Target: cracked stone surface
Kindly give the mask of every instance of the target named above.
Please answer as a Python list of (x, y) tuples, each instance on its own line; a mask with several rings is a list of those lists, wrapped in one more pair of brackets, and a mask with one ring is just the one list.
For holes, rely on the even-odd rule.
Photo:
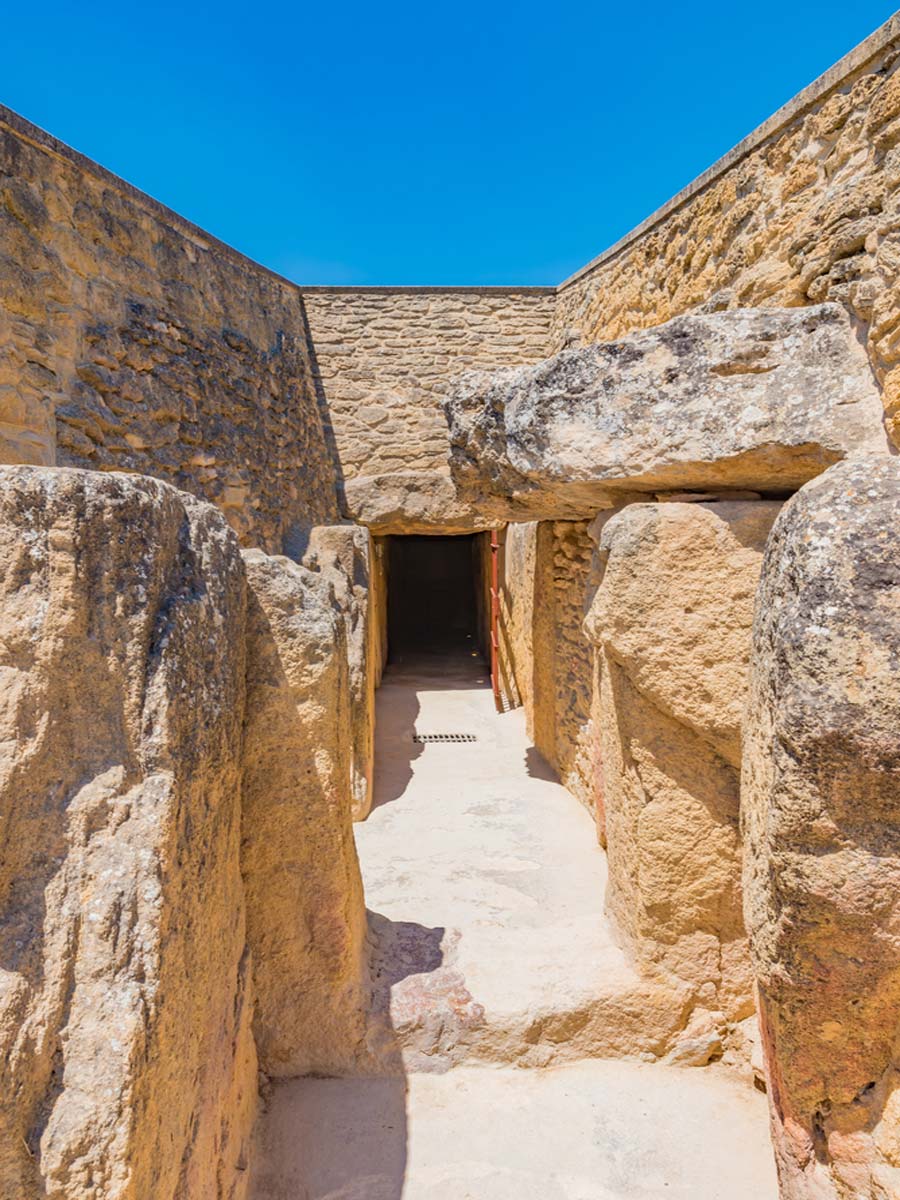
[(451, 443), (451, 471), (460, 501), (498, 519), (578, 519), (621, 501), (629, 493), (689, 489), (794, 490), (839, 460), (865, 453), (888, 453), (882, 406), (868, 360), (845, 311), (834, 303), (795, 309), (747, 309), (708, 314), (694, 313), (610, 342), (562, 352), (540, 364), (464, 375), (445, 404)]

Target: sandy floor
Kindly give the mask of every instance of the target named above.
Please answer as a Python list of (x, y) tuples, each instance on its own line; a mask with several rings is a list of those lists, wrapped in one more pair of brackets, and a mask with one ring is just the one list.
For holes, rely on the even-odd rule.
[[(391, 1000), (393, 1024), (412, 1069), (440, 1068), (471, 1058), (536, 1066), (587, 1056), (658, 1053), (661, 1040), (680, 1027), (681, 1014), (671, 990), (654, 989), (635, 974), (614, 941), (603, 908), (607, 866), (589, 814), (558, 782), (527, 739), (523, 709), (498, 716), (479, 659), (389, 670), (377, 698), (376, 808), (355, 832), (373, 925), (386, 941), (403, 940), (407, 978), (394, 981)], [(477, 743), (415, 744), (412, 732), (476, 734)]]
[[(388, 672), (378, 695), (376, 808), (356, 832), (391, 1035), (401, 1050), (407, 1078), (363, 1080), (301, 1080), (277, 1085), (260, 1129), (254, 1200), (523, 1200), (607, 1200), (663, 1196), (710, 1200), (774, 1200), (776, 1192), (764, 1097), (719, 1068), (682, 1069), (649, 1063), (663, 1036), (680, 1021), (670, 993), (656, 994), (633, 973), (614, 941), (602, 908), (606, 866), (588, 814), (553, 778), (526, 739), (522, 710), (498, 716), (478, 660), (399, 664)], [(412, 732), (474, 734), (478, 741), (416, 744)]]
[(593, 1061), (540, 1070), (462, 1066), (443, 1075), (411, 1074), (406, 1095), (403, 1080), (300, 1080), (278, 1086), (267, 1121), (262, 1160), (270, 1169), (259, 1177), (256, 1200), (562, 1200), (773, 1200), (777, 1195), (763, 1097), (716, 1069), (695, 1070), (612, 1061)]

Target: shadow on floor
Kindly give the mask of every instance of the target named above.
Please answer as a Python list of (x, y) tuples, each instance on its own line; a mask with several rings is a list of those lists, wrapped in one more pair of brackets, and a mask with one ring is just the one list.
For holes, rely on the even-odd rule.
[(531, 778), (553, 782), (559, 782), (559, 777), (557, 773), (536, 747), (531, 746), (526, 750), (525, 759), (526, 771)]
[(442, 645), (429, 649), (400, 650), (392, 655), (376, 697), (376, 751), (372, 811), (402, 797), (413, 776), (413, 764), (425, 748), (412, 740), (420, 710), (419, 691), (440, 691), (490, 686), (490, 677), (481, 655), (469, 647), (453, 643), (450, 649)]
[(387, 989), (409, 976), (434, 972), (442, 966), (444, 959), (442, 944), (446, 931), (444, 927), (430, 928), (414, 922), (397, 922), (369, 910), (367, 914), (370, 939), (373, 946), (373, 987)]
[(391, 988), (414, 975), (426, 978), (444, 965), (444, 927), (430, 928), (414, 922), (398, 922), (368, 910), (372, 997), (368, 1042), (377, 1062), (372, 1075), (343, 1078), (305, 1078), (281, 1081), (273, 1089), (253, 1179), (252, 1200), (402, 1200), (408, 1155), (407, 1082), (400, 1047), (391, 1019)]
[(390, 687), (390, 667), (376, 697), (376, 743), (372, 811), (402, 796), (413, 776), (413, 763), (422, 753), (425, 747), (414, 742), (413, 737), (420, 706), (415, 692), (407, 687)]
[(404, 1076), (342, 1079), (299, 1079), (278, 1084), (267, 1122), (268, 1151), (254, 1181), (252, 1200), (401, 1200), (407, 1163), (406, 1081)]

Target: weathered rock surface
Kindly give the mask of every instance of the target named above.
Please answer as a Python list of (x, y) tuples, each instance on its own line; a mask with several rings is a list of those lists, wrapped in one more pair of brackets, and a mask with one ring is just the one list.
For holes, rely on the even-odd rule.
[(343, 488), (344, 509), (348, 517), (365, 525), (375, 534), (448, 534), (482, 530), (505, 518), (506, 504), (486, 497), (461, 499), (447, 469), (440, 468), (429, 471), (399, 471), (380, 476), (364, 476), (346, 481)]
[(364, 1057), (366, 1028), (365, 906), (351, 823), (350, 698), (345, 626), (328, 573), (311, 571), (287, 559), (247, 550), (244, 555), (248, 579), (248, 679), (243, 780), (242, 868), (247, 896), (248, 944), (252, 952), (256, 996), (254, 1031), (262, 1068), (272, 1076), (346, 1073)]
[(601, 524), (599, 556), (606, 569), (585, 623), (586, 634), (599, 649), (599, 702), (595, 708), (601, 751), (600, 781), (609, 864), (607, 906), (633, 955), (644, 967), (690, 986), (695, 1003), (734, 1022), (752, 1012), (752, 979), (741, 911), (739, 809), (740, 725), (745, 695), (754, 596), (766, 537), (780, 505), (774, 502), (728, 502), (708, 504), (671, 503), (631, 505)]
[(560, 288), (555, 309), (553, 346), (613, 340), (639, 327), (654, 326), (703, 305), (734, 308), (764, 306), (790, 307), (833, 300), (852, 310), (874, 368), (883, 384), (884, 411), (896, 445), (900, 446), (900, 74), (900, 14), (896, 16), (814, 86), (815, 101), (807, 93), (788, 116), (782, 111), (775, 130), (770, 123), (708, 173), (702, 185), (628, 239), (626, 244)]
[(882, 407), (866, 356), (842, 307), (828, 304), (796, 310), (745, 310), (684, 316), (616, 342), (564, 351), (540, 365), (465, 375), (445, 405), (452, 443), (451, 468), (459, 504), (502, 507), (510, 519), (579, 518), (622, 501), (622, 489), (642, 491), (715, 488), (794, 489), (848, 455), (886, 449)]
[(879, 1200), (900, 1195), (900, 743), (900, 462), (880, 459), (837, 465), (792, 498), (774, 527), (766, 553), (756, 612), (742, 788), (745, 853), (745, 909), (756, 971), (776, 1149), (784, 1200)]
[(256, 1101), (255, 1057), (250, 1030), (250, 979), (244, 948), (244, 902), (239, 868), (241, 719), (244, 690), (244, 578), (236, 539), (217, 510), (150, 478), (11, 466), (0, 471), (0, 954), (0, 1194), (8, 1198), (221, 1200), (245, 1194), (246, 1141)]
[(374, 694), (380, 671), (379, 651), (373, 604), (373, 566), (374, 548), (371, 536), (367, 529), (347, 524), (335, 526), (316, 526), (311, 529), (302, 559), (303, 565), (321, 573), (331, 586), (334, 604), (344, 620), (346, 635), (345, 643), (349, 667), (351, 810), (354, 820), (364, 820), (371, 808), (374, 771)]

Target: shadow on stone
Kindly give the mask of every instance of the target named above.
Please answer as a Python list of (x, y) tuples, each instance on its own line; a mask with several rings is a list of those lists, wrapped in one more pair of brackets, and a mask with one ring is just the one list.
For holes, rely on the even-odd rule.
[(525, 764), (528, 775), (532, 778), (552, 782), (559, 782), (559, 776), (536, 747), (531, 746), (526, 750), (525, 759)]
[(386, 690), (383, 685), (376, 697), (376, 724), (379, 730), (379, 748), (375, 758), (373, 797), (370, 813), (402, 796), (413, 776), (412, 763), (422, 754), (424, 747), (412, 741), (420, 705), (414, 692), (396, 688)]
[(266, 1122), (267, 1153), (263, 1154), (252, 1194), (257, 1200), (280, 1197), (301, 1200), (402, 1200), (407, 1159), (406, 1079), (402, 1076), (337, 1079), (301, 1079), (280, 1084), (275, 1093)]
[(444, 927), (430, 928), (414, 922), (397, 922), (369, 910), (368, 917), (370, 936), (373, 946), (372, 969), (373, 985), (377, 991), (387, 989), (410, 976), (434, 972), (443, 965), (444, 958), (442, 944), (446, 931)]

